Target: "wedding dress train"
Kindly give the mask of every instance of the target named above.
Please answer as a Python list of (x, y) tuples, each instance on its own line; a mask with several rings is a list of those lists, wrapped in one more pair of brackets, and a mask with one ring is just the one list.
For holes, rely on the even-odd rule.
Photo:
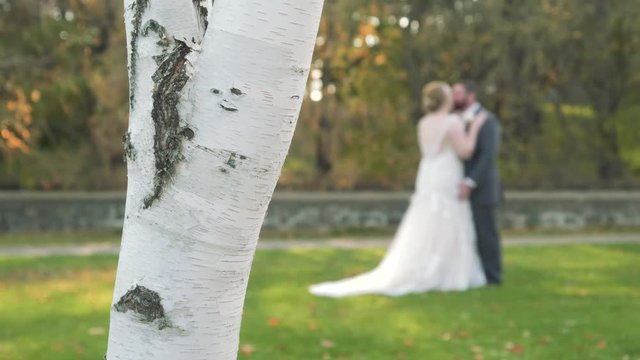
[(414, 193), (411, 198), (410, 204), (392, 241), (384, 257), (377, 267), (366, 273), (342, 280), (312, 285), (309, 289), (313, 295), (332, 297), (341, 297), (368, 294), (380, 294), (394, 296), (431, 291), (460, 291), (485, 285), (486, 281), (476, 250), (476, 239), (469, 202), (458, 200), (458, 186), (463, 179), (464, 174), (463, 163), (457, 155), (453, 146), (447, 139), (447, 129), (453, 121), (462, 121), (452, 114), (446, 121), (430, 123), (429, 119), (421, 121), (418, 128), (418, 135), (422, 158), (419, 166)]

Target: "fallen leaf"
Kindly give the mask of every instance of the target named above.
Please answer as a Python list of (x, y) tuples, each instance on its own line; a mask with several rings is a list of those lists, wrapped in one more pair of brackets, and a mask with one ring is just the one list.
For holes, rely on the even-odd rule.
[(308, 329), (311, 331), (316, 331), (318, 328), (317, 322), (314, 320), (310, 320), (308, 324)]
[(52, 350), (56, 351), (60, 351), (64, 350), (65, 346), (64, 343), (58, 342), (57, 342), (51, 345)]
[(543, 336), (539, 341), (540, 344), (545, 345), (546, 345), (552, 342), (552, 338), (549, 336)]
[(74, 349), (76, 353), (76, 354), (80, 355), (84, 355), (86, 353), (86, 349), (82, 346), (76, 343), (75, 345), (74, 343)]
[(403, 342), (404, 346), (408, 347), (412, 347), (415, 343), (413, 339), (405, 339)]
[(478, 354), (483, 352), (485, 350), (480, 346), (475, 345), (471, 347), (471, 350), (474, 354)]
[(269, 326), (271, 327), (275, 327), (279, 325), (280, 320), (278, 318), (274, 317), (269, 320)]
[(255, 348), (253, 345), (249, 344), (244, 344), (240, 346), (240, 353), (244, 356), (250, 356), (255, 352)]
[(510, 344), (511, 346), (507, 348), (511, 353), (518, 354), (520, 354), (524, 352), (524, 346), (520, 344)]
[(327, 349), (335, 347), (335, 343), (333, 341), (326, 339), (325, 339), (321, 341), (321, 347)]
[(449, 332), (446, 333), (442, 335), (442, 339), (445, 341), (450, 341), (453, 337), (451, 333)]
[(603, 340), (599, 342), (596, 347), (601, 350), (605, 349), (609, 346), (608, 345), (607, 341)]
[(93, 327), (88, 330), (88, 334), (91, 336), (97, 336), (105, 334), (106, 331), (105, 328), (101, 327)]

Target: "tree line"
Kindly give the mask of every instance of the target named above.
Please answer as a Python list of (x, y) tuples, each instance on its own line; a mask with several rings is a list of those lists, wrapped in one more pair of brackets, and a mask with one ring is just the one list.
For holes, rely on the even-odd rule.
[[(521, 1), (505, 0), (326, 0), (299, 125), (280, 182), (280, 188), (335, 190), (368, 189), (411, 189), (419, 157), (414, 126), (421, 115), (419, 100), (421, 87), (428, 81), (472, 79), (480, 84), (482, 102), (503, 121), (503, 143), (500, 161), (504, 182), (509, 189), (600, 188), (630, 188), (640, 184), (640, 26), (640, 1), (619, 2), (564, 0)], [(107, 0), (0, 0), (0, 144), (0, 187), (5, 189), (84, 190), (123, 189), (126, 181), (122, 139), (127, 127), (128, 98), (125, 38), (121, 7)]]

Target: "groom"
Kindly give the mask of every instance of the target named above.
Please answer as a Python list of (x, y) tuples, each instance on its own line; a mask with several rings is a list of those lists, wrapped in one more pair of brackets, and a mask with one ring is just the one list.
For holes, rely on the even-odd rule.
[(497, 160), (500, 143), (500, 125), (496, 116), (483, 108), (477, 100), (477, 88), (474, 82), (464, 81), (455, 84), (453, 88), (454, 105), (456, 110), (460, 111), (465, 122), (470, 122), (478, 113), (486, 112), (488, 116), (479, 133), (475, 153), (465, 164), (465, 179), (459, 186), (459, 198), (464, 199), (470, 198), (477, 238), (477, 247), (488, 284), (493, 285), (500, 285), (502, 280), (502, 268), (500, 238), (496, 220), (496, 211), (500, 201), (501, 189)]

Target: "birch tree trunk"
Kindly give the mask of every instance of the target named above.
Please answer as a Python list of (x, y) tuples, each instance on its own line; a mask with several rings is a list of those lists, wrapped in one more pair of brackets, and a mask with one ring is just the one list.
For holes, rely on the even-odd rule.
[(241, 318), (248, 279), (260, 229), (293, 135), (301, 104), (322, 7), (322, 0), (195, 0), (124, 0), (130, 79), (130, 126), (124, 139), (128, 169), (128, 188), (123, 236), (112, 307), (107, 360), (189, 360), (236, 359)]

